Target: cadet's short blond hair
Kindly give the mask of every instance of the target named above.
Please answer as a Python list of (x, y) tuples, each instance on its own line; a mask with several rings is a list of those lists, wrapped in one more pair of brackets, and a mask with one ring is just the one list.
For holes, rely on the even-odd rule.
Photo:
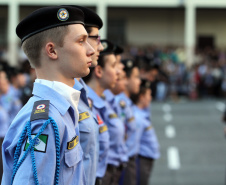
[(66, 34), (67, 34), (69, 30), (68, 25), (64, 26), (62, 26), (53, 28), (36, 34), (25, 40), (22, 45), (24, 52), (27, 56), (29, 61), (32, 68), (36, 68), (41, 66), (40, 61), (41, 50), (45, 45), (46, 43), (50, 41), (61, 47), (63, 46), (64, 38)]

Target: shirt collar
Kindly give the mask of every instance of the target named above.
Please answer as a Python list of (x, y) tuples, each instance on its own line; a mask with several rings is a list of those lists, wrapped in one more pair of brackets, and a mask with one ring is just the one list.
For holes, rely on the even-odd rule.
[(50, 103), (59, 111), (61, 115), (65, 115), (68, 110), (71, 106), (69, 102), (57, 92), (51, 88), (45, 85), (43, 85), (39, 83), (35, 82), (34, 85), (32, 94), (46, 100), (50, 100)]
[(123, 92), (119, 95), (126, 101), (126, 102), (128, 106), (134, 105), (133, 104), (130, 98)]
[(108, 89), (104, 91), (104, 96), (105, 94), (106, 99), (108, 102), (112, 102), (114, 100), (115, 96), (109, 89)]
[(87, 85), (88, 91), (88, 97), (93, 101), (93, 105), (97, 108), (100, 109), (105, 107), (105, 103), (103, 99), (97, 95), (95, 91), (91, 88), (88, 86)]

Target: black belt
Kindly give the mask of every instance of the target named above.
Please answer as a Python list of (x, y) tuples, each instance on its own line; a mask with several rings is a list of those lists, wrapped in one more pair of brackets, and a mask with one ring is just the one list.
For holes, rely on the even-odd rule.
[(141, 155), (138, 155), (138, 157), (144, 159), (152, 161), (154, 161), (154, 159), (153, 158), (145, 157)]
[(129, 160), (136, 160), (137, 156), (138, 155), (134, 155), (134, 156), (129, 157)]

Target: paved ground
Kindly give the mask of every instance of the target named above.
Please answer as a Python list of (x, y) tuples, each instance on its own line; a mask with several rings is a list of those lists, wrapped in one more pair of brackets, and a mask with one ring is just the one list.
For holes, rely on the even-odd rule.
[(226, 140), (223, 133), (224, 126), (221, 120), (222, 115), (222, 111), (224, 104), (218, 100), (207, 100), (203, 101), (193, 102), (186, 101), (175, 103), (171, 102), (161, 103), (154, 102), (152, 105), (152, 121), (157, 133), (161, 148), (161, 157), (155, 164), (154, 170), (152, 175), (150, 184), (155, 185), (223, 185), (225, 180), (226, 158)]

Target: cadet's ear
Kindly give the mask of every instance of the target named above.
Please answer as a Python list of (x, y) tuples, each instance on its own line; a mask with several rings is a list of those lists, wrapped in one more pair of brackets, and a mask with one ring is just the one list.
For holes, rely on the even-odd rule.
[(45, 52), (49, 58), (54, 60), (58, 58), (55, 44), (52, 42), (48, 42), (47, 44), (46, 42), (45, 48)]
[(94, 68), (95, 76), (97, 76), (97, 78), (101, 78), (103, 73), (102, 67), (98, 65)]

